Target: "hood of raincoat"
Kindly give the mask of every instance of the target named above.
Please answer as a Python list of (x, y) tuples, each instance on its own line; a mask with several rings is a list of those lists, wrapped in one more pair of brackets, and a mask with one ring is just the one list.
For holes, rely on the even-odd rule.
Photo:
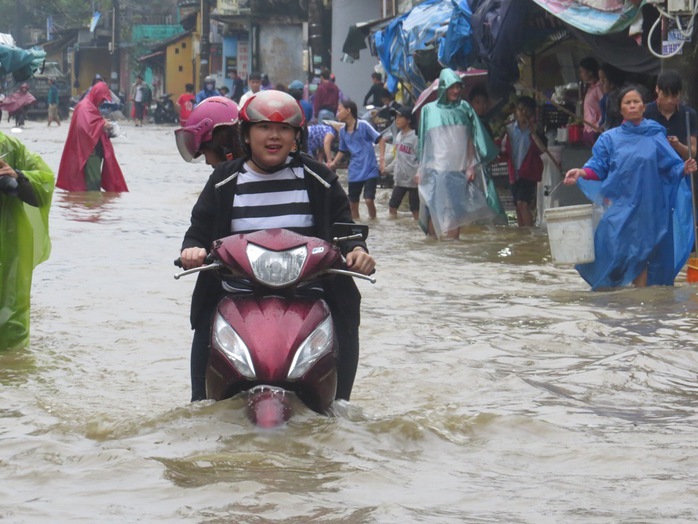
[(96, 107), (100, 107), (102, 103), (107, 102), (111, 102), (112, 98), (111, 93), (106, 83), (100, 81), (93, 86), (91, 88), (87, 96), (92, 102)]
[(624, 121), (621, 125), (625, 130), (627, 132), (640, 135), (649, 136), (660, 134), (666, 135), (666, 128), (662, 125), (655, 121), (645, 118), (638, 124), (634, 124), (629, 121)]
[(99, 110), (99, 106), (105, 101), (111, 101), (110, 90), (105, 82), (99, 82), (90, 88), (87, 96), (75, 106), (59, 167), (56, 187), (69, 191), (87, 191), (84, 169), (89, 157), (95, 149), (97, 142), (101, 143), (103, 156), (101, 184), (105, 191), (112, 192), (124, 192), (129, 191), (120, 167), (116, 159), (113, 145), (104, 130), (106, 122)]
[(447, 90), (453, 85), (457, 83), (462, 83), (462, 80), (456, 72), (449, 68), (444, 68), (439, 75), (439, 83), (437, 104), (442, 105), (454, 105), (460, 102), (450, 103), (447, 98)]

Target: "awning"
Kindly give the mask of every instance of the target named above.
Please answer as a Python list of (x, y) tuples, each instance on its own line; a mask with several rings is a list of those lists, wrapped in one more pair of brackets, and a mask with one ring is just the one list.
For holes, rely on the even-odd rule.
[(625, 32), (606, 35), (592, 35), (571, 27), (571, 32), (581, 41), (587, 44), (599, 59), (627, 72), (637, 73), (649, 75), (658, 75), (661, 71), (661, 59), (651, 54), (646, 45), (640, 45), (633, 39), (628, 36)]
[(160, 61), (157, 59), (164, 56), (166, 52), (165, 50), (160, 50), (146, 55), (144, 55), (138, 58), (138, 61), (142, 62), (149, 61)]
[[(387, 88), (394, 92), (399, 81), (416, 88), (417, 94), (427, 88), (432, 70), (447, 66), (455, 70), (482, 66), (489, 71), (488, 82), (491, 94), (503, 98), (519, 78), (517, 55), (568, 38), (570, 33), (588, 45), (597, 57), (626, 71), (650, 74), (658, 73), (660, 61), (628, 36), (628, 28), (640, 15), (646, 0), (427, 0), (392, 20), (377, 20), (354, 26), (349, 31), (344, 52), (357, 58), (360, 50), (366, 48), (366, 40), (372, 53), (378, 57), (388, 75)], [(540, 12), (539, 19), (551, 14), (557, 19), (551, 27), (526, 26), (540, 21), (531, 19), (535, 10)]]
[(641, 8), (648, 1), (642, 0), (531, 0), (556, 17), (576, 28), (586, 33), (597, 35), (615, 33), (619, 32), (630, 26), (640, 12)]

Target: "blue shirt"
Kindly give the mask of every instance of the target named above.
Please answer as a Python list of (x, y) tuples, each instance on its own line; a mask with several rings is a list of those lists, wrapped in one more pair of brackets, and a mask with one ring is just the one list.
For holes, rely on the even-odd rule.
[(312, 155), (314, 155), (315, 151), (324, 147), (324, 138), (329, 133), (333, 133), (336, 137), (337, 133), (332, 126), (321, 124), (313, 125), (308, 126), (307, 152)]
[(510, 135), (511, 141), (512, 163), (518, 176), (518, 172), (527, 154), (531, 144), (530, 129), (520, 129), (518, 122), (514, 122), (512, 126)]
[(380, 134), (369, 124), (362, 120), (357, 120), (355, 131), (348, 133), (346, 126), (340, 130), (340, 140), (339, 151), (345, 153), (349, 152), (351, 156), (348, 169), (348, 182), (362, 182), (379, 176), (379, 169), (378, 164), (373, 146), (380, 138)]
[(58, 104), (58, 88), (55, 84), (55, 83), (50, 86), (48, 93), (47, 102), (49, 104)]
[(195, 104), (197, 105), (207, 98), (214, 96), (221, 96), (220, 91), (219, 93), (218, 89), (214, 89), (213, 91), (209, 91), (205, 89), (203, 89), (198, 93), (197, 94), (195, 100)]

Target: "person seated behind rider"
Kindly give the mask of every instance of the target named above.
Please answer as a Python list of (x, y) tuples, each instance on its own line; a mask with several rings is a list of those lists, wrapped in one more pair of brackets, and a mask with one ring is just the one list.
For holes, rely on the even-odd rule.
[(192, 162), (203, 154), (207, 164), (214, 168), (224, 161), (240, 157), (242, 152), (237, 136), (238, 116), (239, 112), (237, 104), (229, 98), (214, 96), (206, 99), (196, 106), (182, 128), (175, 130), (175, 136), (178, 149), (183, 159), (188, 162)]
[[(181, 253), (182, 265), (187, 269), (201, 266), (214, 240), (234, 234), (278, 227), (331, 241), (330, 227), (336, 222), (352, 222), (348, 198), (335, 174), (323, 165), (300, 151), (299, 141), (304, 120), (302, 107), (288, 94), (273, 89), (255, 94), (243, 107), (240, 114), (240, 136), (246, 153), (244, 157), (220, 164), (213, 172), (192, 211), (191, 224), (184, 237)], [(332, 312), (339, 343), (337, 399), (349, 400), (358, 363), (360, 294), (351, 277), (338, 275), (325, 284), (325, 298)], [(192, 401), (205, 399), (205, 372), (209, 356), (210, 324), (213, 311), (223, 292), (220, 282), (212, 274), (204, 272), (199, 274), (192, 298), (191, 323), (194, 333), (191, 359)], [(363, 241), (348, 241), (341, 246), (348, 268), (361, 274), (370, 274), (376, 266)], [(265, 216), (258, 216), (258, 209), (266, 209)]]

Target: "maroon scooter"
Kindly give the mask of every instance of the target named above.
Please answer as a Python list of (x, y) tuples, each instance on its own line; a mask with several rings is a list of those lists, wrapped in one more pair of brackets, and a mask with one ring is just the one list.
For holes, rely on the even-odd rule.
[(275, 427), (289, 420), (293, 413), (291, 398), (294, 394), (305, 406), (319, 413), (327, 413), (336, 393), (338, 344), (329, 307), (323, 297), (323, 282), (337, 274), (346, 275), (375, 282), (375, 278), (347, 270), (339, 247), (342, 242), (367, 238), (368, 226), (355, 224), (335, 224), (332, 230), (333, 242), (305, 236), (283, 229), (273, 229), (229, 236), (215, 241), (204, 265), (178, 274), (174, 278), (204, 271), (214, 271), (226, 293), (218, 303), (212, 321), (209, 360), (206, 375), (207, 399), (223, 400), (243, 393), (247, 399), (247, 414), (252, 422), (263, 427)]

